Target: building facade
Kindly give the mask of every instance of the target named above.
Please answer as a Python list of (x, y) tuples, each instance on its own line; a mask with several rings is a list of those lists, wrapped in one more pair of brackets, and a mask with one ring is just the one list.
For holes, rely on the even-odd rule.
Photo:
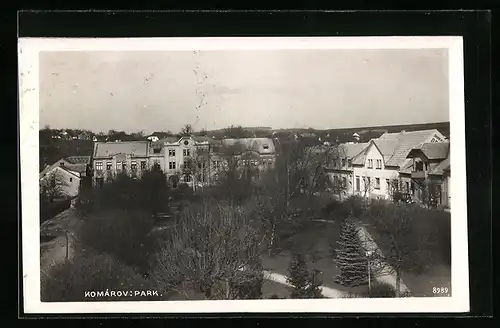
[(81, 177), (79, 172), (73, 171), (67, 168), (63, 165), (55, 165), (41, 172), (39, 177), (40, 193), (42, 195), (48, 195), (55, 198), (64, 198), (68, 199), (76, 197), (79, 192)]
[(406, 176), (410, 181), (410, 188), (409, 192), (416, 201), (448, 207), (449, 205), (449, 175), (450, 167), (449, 154), (450, 146), (449, 142), (440, 142), (438, 143), (427, 143), (412, 149), (407, 157), (410, 161), (409, 165), (401, 174)]
[(168, 137), (154, 141), (106, 142), (96, 142), (94, 146), (93, 161), (94, 184), (100, 186), (114, 178), (117, 174), (124, 173), (136, 177), (140, 177), (142, 172), (155, 166), (161, 169), (165, 174), (168, 182), (172, 187), (176, 187), (179, 183), (185, 183), (194, 188), (207, 186), (214, 183), (233, 161), (237, 161), (239, 169), (248, 164), (254, 165), (259, 171), (271, 167), (275, 160), (276, 151), (272, 139), (264, 138), (230, 139), (217, 140), (202, 136), (186, 136), (184, 137)]
[(346, 195), (356, 195), (369, 198), (389, 199), (397, 192), (410, 193), (413, 179), (405, 173), (412, 161), (408, 156), (411, 150), (424, 144), (445, 142), (446, 138), (436, 129), (394, 133), (385, 133), (367, 143), (350, 143), (338, 145), (336, 164), (332, 167), (326, 168), (332, 180), (343, 181), (344, 185), (344, 191)]

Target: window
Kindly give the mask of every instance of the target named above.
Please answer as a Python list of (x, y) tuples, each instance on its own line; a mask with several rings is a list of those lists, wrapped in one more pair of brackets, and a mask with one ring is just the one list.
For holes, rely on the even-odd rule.
[(375, 189), (380, 190), (380, 178), (375, 178)]
[(175, 149), (169, 149), (169, 156), (175, 156)]
[(414, 165), (415, 165), (414, 168), (415, 171), (423, 171), (423, 162), (419, 161), (416, 161)]
[(141, 161), (141, 170), (144, 170), (146, 167), (146, 161)]
[(176, 162), (174, 161), (170, 161), (169, 164), (169, 169), (176, 169)]
[(425, 167), (425, 171), (428, 171), (428, 163), (426, 162), (424, 163)]
[(96, 162), (96, 171), (102, 171), (103, 169), (103, 163), (101, 162)]
[(409, 182), (406, 182), (406, 192), (409, 193), (410, 191), (410, 186)]
[(122, 169), (125, 170), (126, 170), (127, 166), (127, 163), (126, 162), (122, 162)]
[(346, 177), (342, 177), (342, 186), (345, 186), (343, 187), (347, 186), (347, 178)]
[(361, 187), (360, 189), (360, 177), (358, 176), (356, 176), (356, 183), (355, 187), (356, 185), (356, 190), (359, 191), (360, 191)]
[(183, 163), (183, 167), (184, 169), (188, 169), (189, 167), (189, 162), (188, 161), (184, 161)]
[(352, 161), (350, 158), (348, 161), (348, 167), (351, 167), (352, 165)]
[(184, 180), (186, 182), (191, 182), (191, 176), (189, 175), (185, 175)]
[(107, 171), (111, 171), (112, 167), (112, 163), (111, 162), (107, 162), (106, 165), (106, 169)]
[(116, 165), (116, 170), (121, 170), (121, 162), (117, 162)]
[(381, 159), (377, 159), (376, 162), (377, 167), (376, 165), (377, 170), (378, 169), (381, 169), (382, 167), (382, 161)]
[(136, 170), (137, 168), (137, 163), (134, 161), (132, 161), (131, 164), (131, 168), (132, 170)]
[(186, 156), (190, 156), (190, 150), (188, 149), (183, 149), (183, 155)]
[(64, 162), (60, 162), (60, 166), (64, 167), (65, 166)]
[(366, 185), (365, 187), (368, 189), (371, 185), (371, 179), (370, 177), (366, 177), (365, 181)]
[(388, 192), (390, 189), (390, 180), (388, 179), (386, 179), (386, 186)]
[(184, 145), (188, 145), (189, 143), (188, 139), (187, 141), (186, 139), (184, 142)]
[(161, 152), (161, 148), (154, 148), (153, 151), (154, 154), (159, 154)]
[(341, 163), (342, 167), (344, 167), (346, 163), (346, 159), (342, 159), (342, 165)]
[(71, 176), (69, 180), (71, 183), (73, 180), (73, 178)]
[(368, 168), (371, 168), (369, 169), (373, 168), (373, 160), (372, 159), (368, 159)]

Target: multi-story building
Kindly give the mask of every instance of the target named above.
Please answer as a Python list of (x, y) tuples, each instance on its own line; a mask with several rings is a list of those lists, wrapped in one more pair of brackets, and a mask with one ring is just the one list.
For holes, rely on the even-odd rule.
[(379, 137), (365, 144), (343, 144), (339, 146), (337, 166), (329, 169), (331, 176), (339, 178), (346, 181), (345, 185), (346, 194), (357, 195), (365, 197), (386, 199), (391, 197), (394, 192), (405, 188), (410, 190), (411, 179), (399, 173), (405, 170), (411, 161), (407, 157), (411, 150), (424, 144), (444, 142), (446, 139), (437, 129), (394, 133), (385, 133)]
[(143, 170), (157, 166), (164, 172), (170, 185), (174, 187), (181, 183), (186, 183), (193, 187), (211, 185), (229, 165), (229, 160), (235, 160), (241, 165), (252, 164), (260, 170), (273, 166), (276, 152), (272, 139), (264, 138), (230, 139), (216, 140), (203, 136), (186, 136), (184, 137), (168, 137), (155, 141), (107, 142), (96, 142), (94, 146), (93, 162), (94, 166), (94, 181), (96, 185), (100, 186), (120, 173), (125, 173), (139, 177)]
[(426, 143), (412, 149), (406, 157), (411, 160), (406, 167), (399, 174), (406, 179), (406, 190), (418, 201), (434, 201), (437, 205), (441, 205), (447, 207), (449, 204), (449, 181), (450, 161), (449, 156), (450, 146), (450, 142), (441, 142), (437, 143)]
[(148, 141), (128, 141), (126, 142), (95, 142), (93, 154), (93, 181), (96, 186), (102, 187), (105, 182), (113, 179), (119, 174), (126, 174), (135, 177), (140, 177), (143, 171), (150, 167), (149, 156), (150, 145)]

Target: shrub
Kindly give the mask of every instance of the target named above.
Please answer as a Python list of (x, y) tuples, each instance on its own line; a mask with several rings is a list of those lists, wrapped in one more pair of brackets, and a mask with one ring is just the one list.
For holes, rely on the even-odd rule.
[[(107, 254), (99, 254), (92, 252), (86, 252), (75, 257), (73, 261), (67, 261), (56, 265), (47, 272), (42, 272), (41, 279), (41, 300), (44, 302), (59, 301), (81, 301), (124, 300), (128, 301), (135, 300), (157, 300), (161, 299), (160, 292), (156, 288), (153, 283), (135, 272), (132, 268), (113, 258)], [(110, 291), (127, 291), (131, 293), (137, 291), (157, 291), (159, 296), (142, 297), (136, 296), (132, 297), (128, 296), (104, 296), (96, 298), (85, 297), (85, 292), (105, 292), (106, 290)]]
[(79, 240), (84, 248), (89, 248), (99, 252), (105, 252), (110, 254), (120, 261), (133, 267), (134, 269), (144, 273), (148, 271), (148, 263), (150, 254), (154, 253), (156, 245), (155, 240), (149, 235), (154, 227), (154, 220), (148, 213), (136, 210), (115, 210), (103, 210), (85, 218), (82, 226), (79, 232)]
[(357, 294), (358, 297), (365, 298), (388, 298), (395, 297), (396, 295), (395, 290), (391, 285), (383, 283), (376, 283), (371, 285), (371, 292), (368, 287)]

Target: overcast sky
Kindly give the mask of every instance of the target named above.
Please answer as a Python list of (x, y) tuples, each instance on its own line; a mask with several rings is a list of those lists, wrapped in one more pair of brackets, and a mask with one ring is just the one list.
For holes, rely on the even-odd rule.
[(276, 128), (311, 127), (320, 129), (420, 123), (449, 121), (448, 82), (448, 50), (425, 49), (421, 50), (353, 50), (209, 51), (65, 52), (40, 52), (40, 126), (49, 125), (53, 128), (80, 128), (106, 132), (111, 129), (130, 132), (179, 131), (185, 123), (192, 124), (196, 130), (222, 128), (232, 125), (265, 126)]

